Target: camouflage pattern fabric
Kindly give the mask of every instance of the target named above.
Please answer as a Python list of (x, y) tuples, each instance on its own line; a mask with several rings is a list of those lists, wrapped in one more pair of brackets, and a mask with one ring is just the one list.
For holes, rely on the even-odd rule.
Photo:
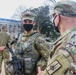
[(76, 2), (69, 0), (64, 0), (62, 1), (63, 0), (59, 1), (59, 2), (55, 4), (54, 9), (52, 13), (52, 14), (57, 13), (61, 15), (67, 16), (70, 17), (76, 17)]
[(60, 36), (56, 42), (54, 42), (53, 52), (54, 51), (55, 51), (54, 54), (53, 53), (51, 58), (49, 57), (48, 61), (47, 65), (48, 64), (46, 69), (44, 71), (42, 75), (75, 75), (76, 74), (76, 70), (74, 66), (71, 65), (71, 63), (75, 63), (76, 65), (76, 56), (75, 59), (71, 57), (73, 56), (71, 55), (76, 55), (76, 27), (74, 27), (64, 32), (63, 35)]
[[(27, 74), (28, 75), (36, 75), (37, 73), (37, 66), (42, 66), (40, 67), (44, 70), (45, 69), (47, 60), (49, 55), (50, 49), (50, 44), (49, 46), (48, 42), (46, 42), (44, 38), (40, 35), (35, 38), (33, 39), (35, 39), (33, 45), (32, 43), (33, 49), (33, 50), (35, 53), (36, 57), (41, 57), (41, 58), (36, 64), (36, 68), (34, 68), (33, 72), (30, 74), (28, 74), (26, 73), (25, 75)], [(33, 32), (32, 34), (26, 35), (27, 34), (23, 35), (23, 36), (21, 40), (20, 39), (20, 44), (25, 43), (28, 39), (29, 41), (29, 38), (33, 35), (35, 35), (33, 34), (38, 32)], [(20, 49), (20, 45), (19, 47), (16, 47), (16, 51)], [(26, 55), (23, 57), (29, 56), (31, 55), (24, 54)], [(16, 56), (20, 58), (18, 55)], [(29, 49), (24, 49), (27, 50)], [(31, 41), (33, 41), (32, 39)], [(33, 57), (32, 55), (31, 57)], [(26, 54), (26, 51), (25, 52)]]
[[(1, 33), (0, 31), (0, 46), (6, 46), (6, 44), (10, 39), (11, 41), (11, 36), (6, 32), (2, 31)], [(6, 47), (5, 50), (1, 51), (0, 52), (0, 73), (1, 71), (2, 62), (3, 58), (5, 62), (5, 67), (6, 65), (7, 60), (8, 62), (9, 56), (9, 51)], [(8, 75), (7, 73), (6, 75)]]

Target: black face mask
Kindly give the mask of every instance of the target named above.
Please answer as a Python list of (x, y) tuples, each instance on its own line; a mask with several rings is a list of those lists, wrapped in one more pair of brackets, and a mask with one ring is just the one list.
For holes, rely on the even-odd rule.
[(33, 27), (33, 24), (23, 24), (23, 26), (26, 31), (30, 31)]
[(59, 22), (57, 26), (55, 26), (55, 21), (54, 21), (57, 16), (55, 16), (52, 22), (53, 25), (56, 31), (56, 32), (60, 33), (59, 28), (58, 30)]

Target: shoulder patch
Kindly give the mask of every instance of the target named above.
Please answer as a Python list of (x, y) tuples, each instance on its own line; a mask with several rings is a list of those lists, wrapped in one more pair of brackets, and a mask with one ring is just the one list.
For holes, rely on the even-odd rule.
[(49, 75), (53, 75), (56, 71), (60, 69), (62, 66), (59, 62), (60, 61), (56, 60), (54, 61), (50, 64), (47, 66), (46, 71), (47, 71)]

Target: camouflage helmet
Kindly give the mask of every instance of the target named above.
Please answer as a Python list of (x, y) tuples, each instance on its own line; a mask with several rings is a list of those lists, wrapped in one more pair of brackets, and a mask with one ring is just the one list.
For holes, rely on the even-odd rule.
[(62, 0), (64, 1), (59, 1), (59, 2), (55, 4), (53, 12), (54, 13), (52, 14), (57, 13), (64, 16), (71, 17), (76, 17), (76, 2), (69, 0)]

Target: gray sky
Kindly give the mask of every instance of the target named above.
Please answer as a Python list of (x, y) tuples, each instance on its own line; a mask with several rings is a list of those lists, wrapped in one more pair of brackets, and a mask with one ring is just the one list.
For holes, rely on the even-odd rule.
[(37, 7), (43, 5), (46, 0), (0, 0), (0, 18), (10, 18), (18, 7), (21, 5), (28, 7), (26, 8), (33, 7)]
[[(49, 3), (46, 1), (48, 0), (0, 0), (0, 18), (6, 18), (10, 19), (10, 18), (14, 13), (17, 8), (21, 5), (25, 6), (27, 8), (34, 7), (38, 7), (42, 5), (44, 5), (45, 2)], [(60, 1), (58, 0), (57, 0), (55, 1)], [(75, 0), (75, 1), (76, 1), (76, 0)]]

